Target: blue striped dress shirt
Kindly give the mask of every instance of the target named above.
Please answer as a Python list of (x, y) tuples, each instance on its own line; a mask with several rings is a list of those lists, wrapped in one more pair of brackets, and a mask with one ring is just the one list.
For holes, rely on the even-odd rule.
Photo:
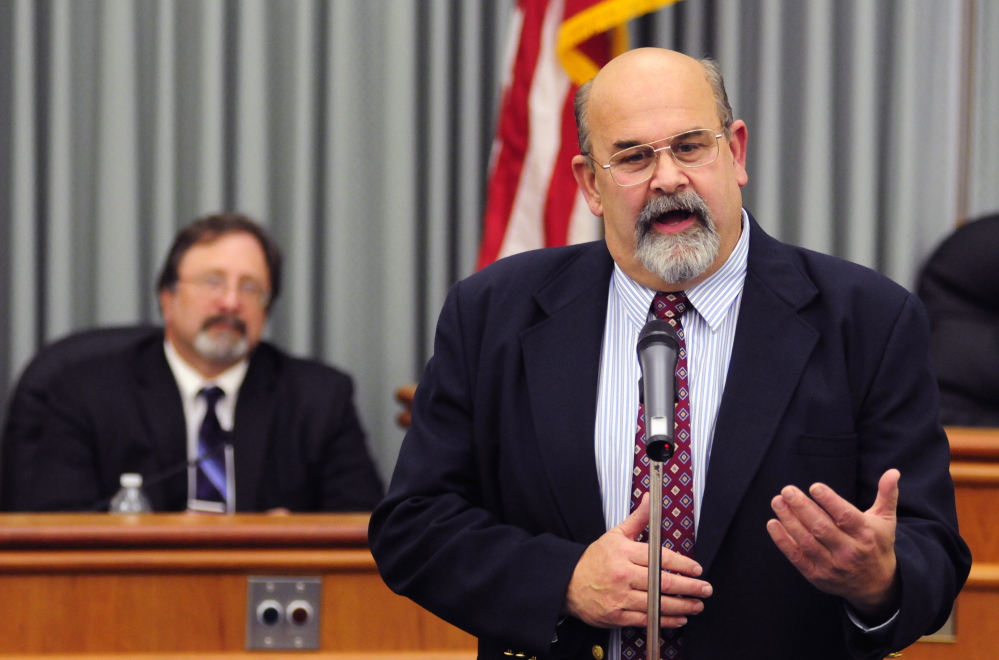
[[(637, 357), (637, 337), (649, 318), (651, 303), (656, 292), (635, 282), (615, 265), (609, 289), (607, 311), (601, 356), (595, 435), (595, 454), (607, 529), (617, 526), (629, 515), (641, 369)], [(701, 283), (685, 291), (693, 308), (684, 313), (682, 320), (688, 354), (691, 419), (695, 537), (717, 415), (726, 380), (746, 272), (749, 240), (748, 219), (743, 209), (742, 233), (730, 257), (718, 271)], [(608, 660), (620, 660), (620, 630), (612, 630)]]

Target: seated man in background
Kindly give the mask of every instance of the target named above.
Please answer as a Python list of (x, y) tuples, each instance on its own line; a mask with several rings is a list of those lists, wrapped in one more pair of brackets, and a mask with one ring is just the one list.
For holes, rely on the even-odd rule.
[(278, 246), (259, 225), (242, 215), (214, 215), (196, 221), (178, 233), (157, 282), (164, 329), (112, 353), (72, 364), (52, 377), (47, 417), (38, 450), (24, 468), (36, 475), (15, 498), (21, 509), (42, 511), (103, 510), (118, 488), (121, 473), (142, 473), (154, 511), (208, 510), (213, 511), (369, 511), (382, 496), (382, 486), (365, 445), (365, 437), (352, 400), (353, 383), (348, 375), (317, 362), (294, 358), (261, 339), (267, 317), (281, 286), (281, 255)]
[(999, 248), (999, 213), (965, 223), (947, 237), (929, 258), (919, 278), (918, 294), (925, 306), (930, 325), (930, 352), (941, 390), (940, 418), (943, 425), (990, 427), (999, 426), (999, 270), (995, 266), (995, 256)]

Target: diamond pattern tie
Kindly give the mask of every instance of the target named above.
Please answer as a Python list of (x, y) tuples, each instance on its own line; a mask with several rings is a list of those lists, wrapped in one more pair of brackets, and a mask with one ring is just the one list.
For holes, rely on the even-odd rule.
[[(674, 456), (663, 464), (663, 491), (662, 540), (665, 547), (685, 556), (692, 556), (694, 548), (693, 479), (690, 445), (690, 413), (686, 346), (681, 316), (690, 306), (684, 293), (657, 293), (652, 304), (652, 310), (658, 318), (669, 322), (677, 332), (679, 348), (676, 374), (677, 378), (674, 437), (675, 449)], [(640, 404), (635, 447), (635, 457), (631, 498), (631, 510), (635, 510), (643, 495), (650, 490), (650, 463), (645, 450), (644, 410)], [(646, 660), (646, 630), (637, 628), (623, 628), (622, 633), (622, 659), (627, 660)], [(680, 629), (662, 629), (660, 656), (663, 660), (682, 660)], [(639, 540), (644, 542), (649, 537), (644, 531)]]
[(205, 398), (207, 405), (206, 413), (199, 432), (198, 451), (199, 462), (196, 471), (196, 496), (198, 500), (226, 503), (226, 474), (224, 446), (225, 442), (225, 432), (220, 425), (216, 412), (216, 403), (226, 395), (223, 390), (215, 385), (201, 390), (198, 395)]

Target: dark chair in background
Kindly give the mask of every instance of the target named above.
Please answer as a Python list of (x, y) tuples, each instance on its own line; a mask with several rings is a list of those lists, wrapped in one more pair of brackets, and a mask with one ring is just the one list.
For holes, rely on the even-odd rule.
[(110, 353), (163, 331), (159, 326), (135, 326), (98, 328), (77, 332), (43, 347), (24, 369), (9, 401), (0, 450), (0, 511), (21, 511), (17, 496), (35, 480), (29, 466), (35, 464), (31, 457), (37, 452), (47, 413), (49, 385), (53, 376), (65, 367), (85, 359)]
[(966, 223), (953, 232), (928, 259), (918, 283), (918, 294), (926, 307), (931, 327), (931, 354), (941, 388), (941, 421), (946, 426), (999, 426), (999, 214)]

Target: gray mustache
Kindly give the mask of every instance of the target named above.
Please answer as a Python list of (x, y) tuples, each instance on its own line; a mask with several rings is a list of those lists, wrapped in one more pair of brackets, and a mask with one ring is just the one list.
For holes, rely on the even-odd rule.
[(706, 219), (709, 215), (706, 203), (694, 190), (686, 190), (672, 195), (651, 198), (643, 208), (636, 223), (643, 229), (649, 227), (656, 218), (670, 212), (677, 211), (684, 211), (692, 213), (698, 218), (702, 225), (706, 225)]
[(225, 324), (231, 327), (240, 334), (245, 335), (246, 331), (246, 324), (240, 318), (226, 315), (218, 315), (206, 319), (202, 326), (202, 330), (207, 330), (217, 324)]

